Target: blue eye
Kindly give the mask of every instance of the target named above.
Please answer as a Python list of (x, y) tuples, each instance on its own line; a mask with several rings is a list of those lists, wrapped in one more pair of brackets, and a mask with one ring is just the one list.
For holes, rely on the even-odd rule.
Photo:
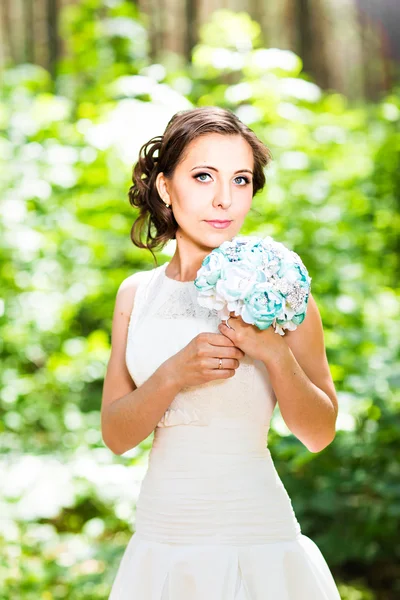
[[(244, 176), (239, 176), (234, 179), (242, 179), (246, 182), (243, 186), (248, 184), (250, 183), (250, 179), (248, 177)], [(209, 177), (211, 176), (207, 173), (203, 172), (204, 173), (200, 173), (194, 176), (194, 179), (196, 179), (204, 175), (205, 175)], [(205, 181), (203, 180), (198, 180), (201, 181)]]
[(202, 176), (205, 175), (210, 176), (209, 174), (205, 173), (201, 173), (197, 175), (193, 178), (197, 179), (197, 178)]
[(235, 179), (243, 179), (246, 183), (247, 184), (251, 183), (250, 182), (249, 178), (245, 176), (239, 176)]

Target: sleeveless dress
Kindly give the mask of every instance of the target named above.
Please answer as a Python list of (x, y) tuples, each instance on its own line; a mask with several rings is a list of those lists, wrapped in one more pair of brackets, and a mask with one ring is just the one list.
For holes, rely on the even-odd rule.
[[(214, 380), (201, 385), (186, 387), (177, 394), (156, 427), (146, 474), (142, 482), (136, 508), (136, 527), (120, 562), (108, 600), (341, 600), (331, 572), (318, 546), (302, 533), (287, 492), (274, 466), (267, 443), (270, 420), (277, 400), (264, 364), (245, 355), (232, 378)], [(200, 332), (219, 333), (217, 312), (197, 305), (195, 283), (174, 281), (164, 273), (169, 262), (141, 274), (129, 323), (126, 351), (126, 363), (133, 380), (138, 387), (166, 360), (185, 346)]]

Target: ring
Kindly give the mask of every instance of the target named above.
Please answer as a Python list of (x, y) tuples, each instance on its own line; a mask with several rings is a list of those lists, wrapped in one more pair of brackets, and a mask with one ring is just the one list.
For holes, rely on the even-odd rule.
[(221, 369), (222, 367), (222, 360), (223, 359), (219, 358), (219, 364), (218, 369)]

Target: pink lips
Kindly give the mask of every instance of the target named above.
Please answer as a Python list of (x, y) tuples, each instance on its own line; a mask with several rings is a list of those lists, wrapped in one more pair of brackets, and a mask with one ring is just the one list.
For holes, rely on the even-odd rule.
[(218, 220), (214, 221), (205, 221), (215, 228), (219, 229), (223, 229), (229, 226), (231, 222), (232, 221), (221, 221)]

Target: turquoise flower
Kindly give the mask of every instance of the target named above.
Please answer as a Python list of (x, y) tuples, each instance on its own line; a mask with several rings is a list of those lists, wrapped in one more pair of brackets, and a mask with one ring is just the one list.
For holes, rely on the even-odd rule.
[(285, 300), (280, 293), (272, 290), (269, 284), (265, 282), (266, 283), (256, 284), (248, 295), (244, 299), (244, 305), (241, 314), (243, 321), (250, 324), (254, 324), (261, 330), (267, 329), (274, 321), (277, 314), (281, 312), (285, 304)]

